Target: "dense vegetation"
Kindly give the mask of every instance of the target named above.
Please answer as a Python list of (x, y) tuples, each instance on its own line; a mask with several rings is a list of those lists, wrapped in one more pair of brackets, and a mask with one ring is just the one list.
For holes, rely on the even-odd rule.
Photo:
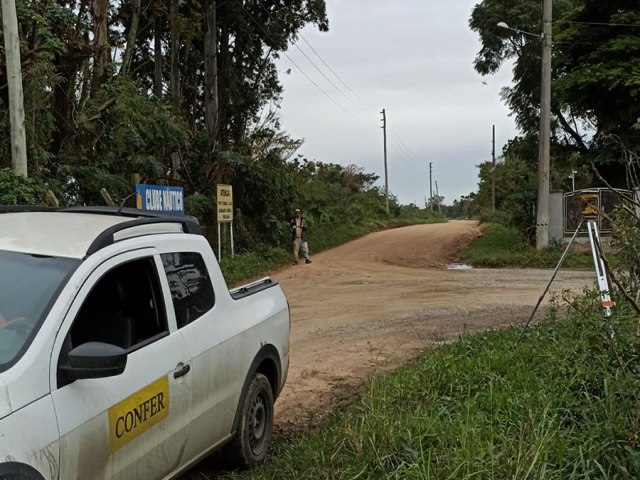
[(45, 193), (50, 190), (62, 205), (104, 204), (100, 191), (105, 188), (117, 204), (132, 192), (132, 174), (138, 174), (142, 183), (179, 185), (185, 189), (187, 212), (199, 217), (209, 239), (216, 244), (215, 192), (217, 183), (233, 184), (234, 192), (236, 252), (252, 251), (269, 265), (283, 254), (272, 249), (287, 245), (289, 219), (295, 207), (303, 208), (312, 232), (312, 248), (316, 251), (388, 223), (403, 222), (417, 213), (391, 200), (391, 211), (387, 214), (382, 194), (373, 184), (378, 178), (356, 167), (309, 161), (294, 154), (301, 143), (279, 128), (277, 113), (282, 92), (274, 61), (307, 23), (326, 31), (328, 27), (324, 0), (260, 1), (233, 0), (222, 2), (128, 0), (114, 3), (107, 0), (75, 0), (71, 2), (32, 0), (17, 0), (17, 5), (24, 86), (29, 179), (18, 179), (11, 174), (11, 146), (9, 128), (7, 74), (2, 55), (0, 65), (0, 143), (0, 204), (42, 203), (51, 199)]
[(388, 376), (371, 378), (359, 401), (321, 430), (310, 432), (298, 438), (281, 441), (267, 467), (234, 478), (269, 479), (328, 478), (335, 479), (365, 478), (372, 479), (532, 479), (637, 478), (640, 474), (640, 459), (637, 454), (640, 402), (637, 392), (640, 386), (637, 371), (639, 341), (635, 333), (637, 320), (625, 309), (619, 310), (614, 321), (604, 322), (597, 302), (591, 297), (573, 301), (570, 320), (543, 324), (529, 330), (520, 345), (514, 346), (520, 329), (484, 333), (461, 338), (458, 342), (425, 353), (417, 363)]
[[(299, 191), (309, 174), (320, 182), (330, 182), (340, 175), (351, 177), (335, 185), (338, 190), (349, 185), (358, 170), (293, 158), (301, 142), (280, 129), (277, 112), (282, 92), (274, 61), (309, 23), (322, 31), (329, 29), (325, 0), (263, 1), (127, 0), (113, 3), (106, 0), (17, 0), (24, 91), (29, 175), (36, 180), (31, 197), (40, 200), (46, 185), (63, 204), (102, 203), (99, 189), (106, 188), (118, 203), (131, 192), (131, 174), (139, 173), (143, 182), (184, 186), (190, 210), (210, 226), (214, 221), (216, 183), (233, 183), (240, 222), (240, 249), (251, 249), (256, 242), (273, 246), (282, 241), (282, 224), (295, 204), (315, 211), (316, 223), (330, 225), (333, 215), (322, 211), (330, 195), (313, 204), (322, 191)], [(640, 145), (638, 81), (640, 7), (633, 1), (558, 0), (554, 1), (552, 188), (569, 188), (568, 174), (577, 169), (576, 188), (603, 183), (591, 171), (592, 160), (607, 181), (619, 187), (626, 185), (624, 147), (636, 151)], [(511, 216), (511, 223), (525, 233), (532, 231), (536, 194), (537, 120), (539, 105), (540, 39), (496, 27), (499, 21), (530, 32), (541, 32), (541, 0), (482, 0), (473, 10), (469, 24), (483, 42), (474, 64), (480, 74), (492, 74), (507, 61), (514, 61), (514, 86), (504, 89), (503, 98), (513, 112), (523, 135), (508, 142), (495, 172), (497, 208)], [(467, 218), (490, 206), (492, 166), (481, 164), (479, 191), (457, 201), (445, 210), (448, 216)], [(8, 105), (8, 74), (0, 57), (0, 151), (0, 169), (11, 165)], [(372, 191), (373, 180), (365, 174), (358, 182), (362, 193)], [(379, 221), (379, 205), (367, 199), (363, 208), (375, 210), (370, 217)], [(31, 200), (10, 193), (8, 197), (24, 203)]]
[[(551, 168), (550, 177), (552, 189), (571, 190), (574, 177), (576, 189), (610, 185), (619, 188), (629, 188), (628, 161), (625, 150), (640, 151), (640, 98), (638, 94), (640, 87), (640, 4), (633, 0), (553, 0)], [(531, 238), (534, 231), (537, 190), (537, 173), (541, 67), (541, 39), (535, 35), (542, 32), (542, 0), (481, 0), (473, 9), (469, 22), (471, 29), (479, 35), (481, 45), (474, 62), (475, 70), (483, 75), (490, 75), (509, 64), (513, 64), (513, 85), (503, 87), (502, 98), (512, 113), (521, 132), (520, 136), (509, 140), (499, 158), (495, 173), (490, 162), (479, 164), (480, 183), (471, 210), (491, 209), (492, 203), (492, 178), (496, 177), (496, 208), (508, 216), (510, 223)], [(459, 215), (460, 206), (467, 203), (463, 197), (448, 214)], [(520, 32), (499, 27), (501, 21)]]

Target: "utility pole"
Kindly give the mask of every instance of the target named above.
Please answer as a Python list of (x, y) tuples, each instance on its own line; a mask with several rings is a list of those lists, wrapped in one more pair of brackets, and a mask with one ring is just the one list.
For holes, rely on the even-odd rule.
[(387, 155), (387, 148), (386, 125), (386, 113), (384, 108), (381, 112), (382, 116), (382, 120), (383, 126), (381, 127), (383, 130), (384, 152), (384, 160), (385, 182), (385, 188), (386, 210), (388, 216), (390, 212), (389, 208), (388, 181)]
[(439, 194), (438, 187), (438, 183), (439, 182), (435, 181), (436, 193), (436, 199), (438, 206), (438, 211), (441, 215), (441, 206)]
[(20, 48), (15, 0), (2, 0), (1, 6), (2, 10), (2, 16), (8, 85), (12, 165), (15, 175), (27, 177), (26, 135), (24, 121), (25, 117), (23, 95)]
[(496, 168), (495, 145), (495, 123), (492, 127), (492, 208), (495, 212), (496, 206)]
[(536, 249), (546, 248), (549, 243), (549, 206), (550, 184), (550, 113), (551, 91), (551, 57), (552, 35), (552, 0), (544, 0), (543, 13), (541, 93), (538, 171), (538, 193), (536, 217)]
[(431, 210), (433, 210), (433, 192), (432, 173), (432, 162), (430, 162), (429, 165), (429, 172), (430, 192), (430, 197), (429, 195)]

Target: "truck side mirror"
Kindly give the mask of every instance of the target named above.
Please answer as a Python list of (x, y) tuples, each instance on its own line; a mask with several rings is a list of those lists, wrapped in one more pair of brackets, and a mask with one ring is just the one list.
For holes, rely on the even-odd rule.
[(88, 342), (78, 346), (70, 351), (68, 355), (68, 364), (64, 365), (60, 367), (68, 379), (84, 379), (109, 377), (119, 375), (124, 372), (127, 361), (127, 352), (122, 348), (115, 345), (99, 342)]

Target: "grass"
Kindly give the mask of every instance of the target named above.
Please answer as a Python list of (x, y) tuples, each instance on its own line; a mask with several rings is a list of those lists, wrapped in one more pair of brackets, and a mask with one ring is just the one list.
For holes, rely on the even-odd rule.
[(232, 285), (243, 282), (247, 279), (263, 274), (268, 271), (283, 265), (291, 261), (291, 254), (280, 248), (273, 247), (271, 248), (263, 248), (258, 251), (238, 254), (233, 257), (227, 256), (222, 258), (220, 265), (223, 275), (228, 285)]
[(638, 341), (630, 315), (622, 313), (609, 325), (599, 317), (596, 301), (579, 300), (576, 306), (584, 314), (575, 314), (567, 322), (542, 324), (529, 330), (518, 348), (513, 347), (519, 330), (494, 331), (462, 338), (456, 343), (425, 353), (417, 363), (383, 377), (372, 377), (358, 402), (331, 420), (325, 427), (294, 438), (280, 440), (265, 466), (243, 474), (233, 473), (224, 478), (239, 479), (588, 479), (631, 479), (640, 477), (640, 397), (638, 393)]
[[(540, 251), (529, 245), (521, 234), (515, 228), (496, 223), (485, 225), (483, 236), (474, 241), (469, 247), (462, 252), (463, 261), (479, 267), (508, 267), (551, 268), (556, 266), (565, 247), (559, 244)], [(593, 268), (593, 262), (590, 250), (579, 252), (572, 249), (563, 262), (563, 267), (572, 268)]]
[[(520, 329), (493, 331), (462, 337), (458, 342), (424, 353), (418, 361), (386, 376), (371, 376), (359, 399), (345, 411), (338, 412), (322, 427), (297, 436), (279, 437), (266, 464), (249, 472), (227, 474), (226, 479), (462, 479), (640, 479), (640, 368), (640, 342), (635, 333), (638, 319), (620, 305), (613, 320), (603, 321), (595, 292), (583, 296), (569, 299), (573, 309), (567, 321), (546, 323), (530, 328), (519, 347), (514, 346)], [(477, 265), (494, 266), (515, 265), (545, 267), (556, 265), (561, 249), (536, 252), (514, 231), (494, 223), (465, 253), (465, 259)], [(564, 266), (591, 266), (590, 252), (570, 255)], [(557, 304), (549, 312), (558, 312)]]

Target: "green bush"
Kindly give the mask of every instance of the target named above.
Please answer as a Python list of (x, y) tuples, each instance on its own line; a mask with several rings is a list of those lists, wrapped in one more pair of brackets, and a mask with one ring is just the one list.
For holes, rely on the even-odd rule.
[(497, 223), (503, 225), (512, 225), (512, 219), (510, 214), (506, 212), (500, 210), (482, 209), (479, 216), (480, 224)]
[(291, 254), (283, 249), (276, 247), (270, 247), (262, 245), (254, 252), (244, 253), (238, 254), (233, 257), (229, 256), (223, 257), (220, 262), (220, 266), (225, 279), (229, 286), (244, 282), (254, 277), (267, 274), (269, 270), (273, 269), (291, 261)]
[(0, 205), (31, 205), (39, 203), (42, 199), (44, 195), (45, 187), (43, 183), (37, 179), (31, 178), (21, 177), (14, 175), (12, 171), (8, 169), (0, 169)]

